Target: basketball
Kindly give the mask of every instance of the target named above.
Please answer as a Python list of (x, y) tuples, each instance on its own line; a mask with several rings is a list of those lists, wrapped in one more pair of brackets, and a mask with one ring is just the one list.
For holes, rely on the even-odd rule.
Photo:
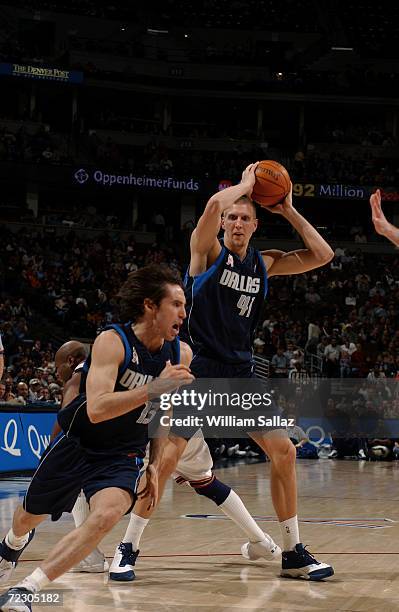
[(256, 180), (252, 194), (252, 199), (259, 204), (264, 207), (272, 206), (284, 200), (290, 189), (290, 177), (286, 169), (278, 162), (271, 160), (264, 160), (259, 163), (255, 172)]

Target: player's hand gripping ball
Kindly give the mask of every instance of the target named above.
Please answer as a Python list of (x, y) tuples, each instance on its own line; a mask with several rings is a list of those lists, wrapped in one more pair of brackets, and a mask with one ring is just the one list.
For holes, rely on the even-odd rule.
[(291, 182), (290, 177), (286, 169), (278, 162), (271, 160), (265, 160), (259, 162), (255, 172), (256, 179), (251, 198), (257, 203), (264, 207), (273, 206), (284, 201), (290, 190)]

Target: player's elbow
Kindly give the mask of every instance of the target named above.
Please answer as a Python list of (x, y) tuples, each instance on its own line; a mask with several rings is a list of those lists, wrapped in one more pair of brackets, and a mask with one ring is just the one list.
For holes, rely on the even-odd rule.
[(87, 412), (90, 423), (94, 424), (99, 423), (101, 419), (100, 419), (98, 414), (94, 411), (91, 411), (87, 410)]
[(216, 194), (210, 198), (207, 203), (205, 210), (207, 214), (218, 214), (220, 215), (222, 211), (221, 203), (218, 197), (218, 194)]
[(329, 246), (325, 257), (325, 262), (326, 264), (333, 260), (335, 255), (335, 254), (332, 248), (330, 247)]
[(102, 421), (101, 413), (91, 402), (87, 402), (87, 413), (90, 423), (96, 424)]
[(315, 254), (317, 260), (319, 264), (319, 266), (322, 266), (327, 264), (333, 259), (335, 255), (334, 252), (329, 245), (326, 245), (326, 247), (322, 249), (321, 249)]

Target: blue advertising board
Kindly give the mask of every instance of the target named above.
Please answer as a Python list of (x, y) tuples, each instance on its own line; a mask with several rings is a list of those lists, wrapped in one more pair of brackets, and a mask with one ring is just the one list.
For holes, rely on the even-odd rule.
[(57, 408), (54, 408), (54, 412), (42, 411), (38, 407), (37, 411), (32, 411), (26, 412), (9, 408), (9, 412), (4, 410), (0, 411), (0, 472), (13, 472), (29, 470), (34, 470), (37, 466), (41, 456), (50, 441), (50, 437), (56, 417)]

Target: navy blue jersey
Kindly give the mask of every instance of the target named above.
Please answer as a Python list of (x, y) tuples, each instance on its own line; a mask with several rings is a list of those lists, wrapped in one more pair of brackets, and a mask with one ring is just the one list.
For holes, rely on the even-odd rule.
[(222, 244), (221, 253), (211, 267), (200, 275), (191, 278), (188, 271), (185, 278), (187, 317), (183, 325), (181, 336), (192, 347), (194, 355), (198, 353), (229, 364), (238, 364), (252, 360), (252, 345), (254, 335), (267, 289), (267, 272), (260, 252), (252, 248), (248, 249), (246, 257), (242, 260)]
[[(80, 386), (80, 394), (69, 404), (58, 413), (58, 422), (66, 434), (78, 438), (81, 446), (88, 450), (99, 452), (119, 451), (133, 453), (144, 456), (148, 440), (148, 424), (154, 415), (154, 410), (149, 402), (141, 407), (118, 417), (98, 423), (91, 423), (87, 415), (85, 387), (90, 364), (90, 356), (83, 365)], [(161, 349), (155, 353), (151, 353), (134, 334), (131, 324), (122, 325), (111, 325), (106, 328), (115, 330), (122, 340), (125, 350), (125, 358), (119, 369), (114, 391), (127, 391), (144, 385), (160, 375), (169, 359), (173, 365), (180, 362), (180, 346), (178, 337), (172, 342), (165, 341)]]

